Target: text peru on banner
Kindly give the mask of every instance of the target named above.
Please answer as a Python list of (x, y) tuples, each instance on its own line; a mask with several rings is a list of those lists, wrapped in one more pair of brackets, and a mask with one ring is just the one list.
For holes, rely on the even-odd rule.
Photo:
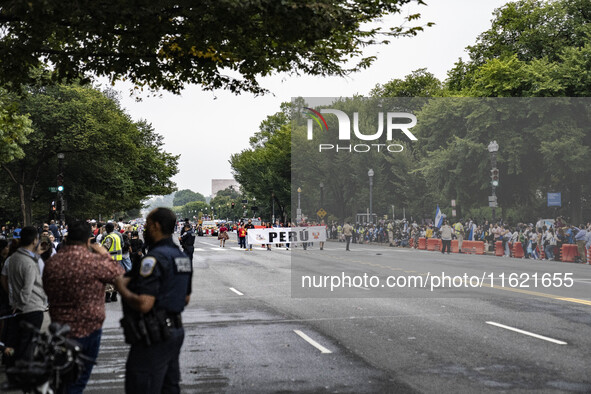
[(312, 226), (308, 227), (276, 228), (254, 229), (248, 229), (248, 244), (263, 245), (267, 244), (284, 243), (320, 242), (326, 242), (326, 228), (323, 226)]

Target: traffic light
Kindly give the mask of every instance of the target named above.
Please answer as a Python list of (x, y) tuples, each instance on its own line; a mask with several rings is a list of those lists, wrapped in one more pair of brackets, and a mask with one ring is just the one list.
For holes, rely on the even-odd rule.
[(494, 187), (498, 186), (499, 182), (499, 171), (497, 168), (493, 168), (492, 170), (491, 168), (491, 182)]
[(57, 179), (57, 188), (58, 192), (63, 192), (64, 189), (63, 184), (63, 174), (58, 174)]

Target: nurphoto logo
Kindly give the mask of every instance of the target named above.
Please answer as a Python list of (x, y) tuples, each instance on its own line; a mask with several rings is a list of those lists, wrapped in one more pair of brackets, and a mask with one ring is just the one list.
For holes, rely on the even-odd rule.
[[(365, 134), (360, 131), (359, 126), (359, 112), (353, 112), (353, 132), (356, 138), (362, 141), (375, 141), (380, 139), (384, 132), (384, 122), (386, 125), (386, 138), (388, 142), (393, 140), (394, 132), (401, 132), (405, 135), (412, 141), (417, 141), (416, 137), (409, 129), (417, 125), (417, 118), (412, 114), (405, 112), (388, 112), (384, 115), (383, 111), (378, 113), (378, 124), (377, 131), (373, 134)], [(351, 121), (348, 115), (344, 111), (333, 109), (321, 109), (317, 111), (311, 108), (304, 108), (309, 111), (309, 118), (307, 124), (307, 139), (312, 141), (314, 130), (314, 121), (322, 131), (329, 131), (328, 125), (322, 114), (330, 114), (337, 116), (338, 126), (338, 141), (351, 141)], [(403, 146), (399, 144), (359, 144), (351, 145), (319, 144), (319, 152), (331, 150), (363, 153), (375, 149), (379, 152), (383, 150), (394, 153), (400, 152), (404, 150)]]

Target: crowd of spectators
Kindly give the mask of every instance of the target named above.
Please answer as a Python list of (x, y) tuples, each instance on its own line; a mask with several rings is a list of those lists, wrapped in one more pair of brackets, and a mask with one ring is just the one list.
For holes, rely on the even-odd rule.
[[(550, 260), (558, 258), (558, 251), (563, 244), (576, 244), (578, 248), (577, 262), (586, 262), (586, 252), (591, 246), (591, 223), (575, 225), (567, 223), (564, 218), (560, 217), (553, 220), (544, 220), (540, 219), (535, 223), (518, 223), (514, 225), (501, 221), (494, 223), (484, 220), (480, 221), (459, 219), (448, 223), (452, 228), (452, 238), (456, 239), (484, 241), (486, 250), (492, 251), (496, 241), (502, 241), (506, 257), (510, 256), (512, 244), (519, 241), (523, 246), (525, 258), (538, 259), (542, 258)], [(404, 219), (391, 221), (385, 220), (380, 221), (376, 224), (358, 224), (353, 225), (352, 243), (374, 243), (387, 244), (394, 247), (418, 247), (418, 238), (441, 238), (440, 228), (432, 224), (422, 224)], [(344, 242), (343, 225), (335, 222), (328, 226), (328, 238)]]

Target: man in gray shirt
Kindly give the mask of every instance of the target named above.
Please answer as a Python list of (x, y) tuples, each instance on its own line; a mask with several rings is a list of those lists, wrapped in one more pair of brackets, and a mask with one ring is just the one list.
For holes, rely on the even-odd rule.
[[(21, 230), (21, 247), (11, 256), (7, 277), (9, 286), (12, 290), (10, 304), (17, 316), (9, 320), (6, 336), (6, 342), (7, 348), (13, 348), (14, 352), (11, 357), (7, 357), (7, 367), (13, 366), (16, 361), (24, 356), (31, 341), (33, 333), (26, 329), (21, 328), (21, 322), (26, 322), (39, 329), (43, 321), (43, 314), (47, 304), (47, 298), (43, 288), (39, 266), (38, 244), (39, 237), (36, 228), (28, 226)], [(9, 376), (9, 384), (11, 384), (11, 377)]]

